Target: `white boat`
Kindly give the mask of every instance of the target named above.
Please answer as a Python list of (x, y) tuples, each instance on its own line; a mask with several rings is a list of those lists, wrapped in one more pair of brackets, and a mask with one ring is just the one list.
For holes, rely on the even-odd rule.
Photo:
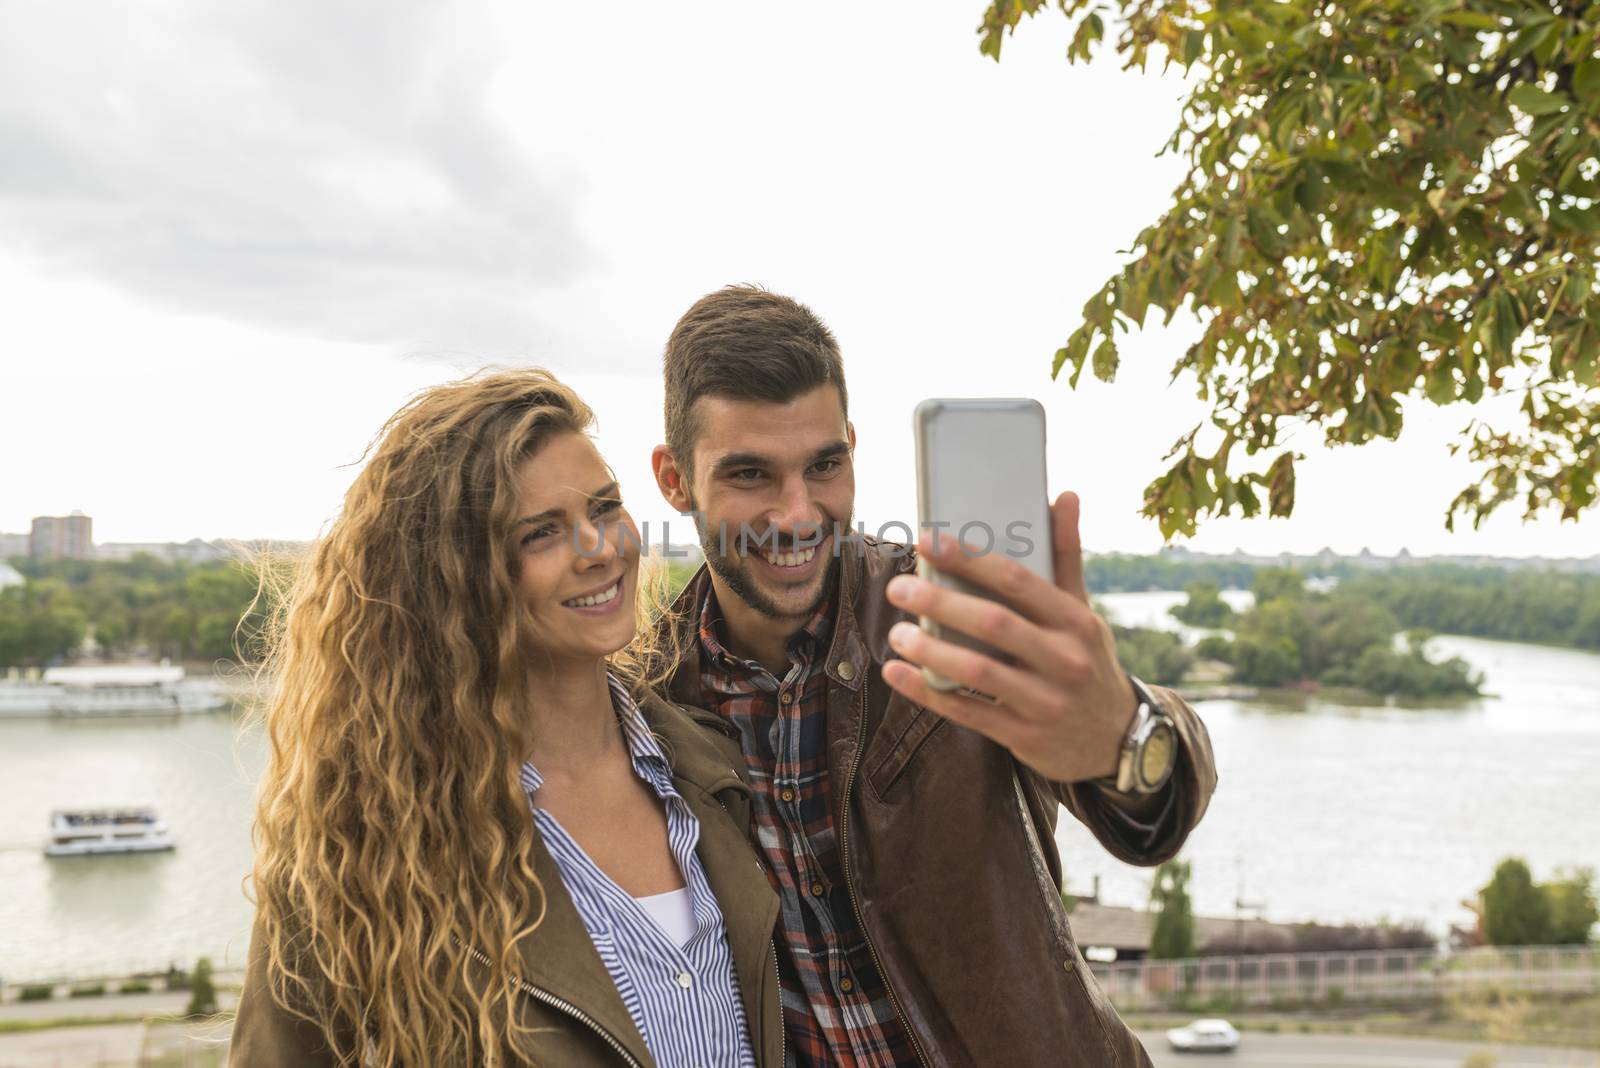
[(47, 856), (58, 857), (170, 850), (175, 848), (176, 840), (166, 823), (148, 806), (114, 809), (57, 810), (51, 813), (51, 838), (44, 851)]
[(20, 681), (10, 680), (0, 681), (0, 718), (162, 715), (197, 713), (223, 708), (228, 702), (211, 680), (188, 680), (182, 667), (163, 663), (159, 665), (143, 664), (46, 668), (41, 679)]

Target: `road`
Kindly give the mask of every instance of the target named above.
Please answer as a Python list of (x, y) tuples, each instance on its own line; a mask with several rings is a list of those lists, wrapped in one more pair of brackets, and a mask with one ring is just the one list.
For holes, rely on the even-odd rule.
[(1496, 1068), (1600, 1068), (1600, 1052), (1519, 1046), (1492, 1047), (1482, 1044), (1419, 1039), (1327, 1034), (1297, 1034), (1245, 1032), (1239, 1049), (1233, 1054), (1213, 1055), (1181, 1054), (1169, 1050), (1162, 1032), (1140, 1031), (1139, 1035), (1157, 1068), (1375, 1068), (1461, 1068), (1471, 1054), (1493, 1048), (1497, 1054)]
[[(61, 998), (43, 1001), (27, 1002), (18, 1001), (0, 1005), (0, 1021), (21, 1020), (62, 1020), (72, 1018), (95, 1018), (99, 1017), (177, 1015), (187, 1010), (190, 994), (179, 991), (78, 998)], [(219, 1005), (223, 1008), (232, 1007), (238, 998), (235, 993), (225, 991), (218, 994)]]
[(86, 1027), (67, 1027), (15, 1034), (0, 1034), (0, 1068), (137, 1068), (145, 1031), (145, 1024), (108, 1024)]

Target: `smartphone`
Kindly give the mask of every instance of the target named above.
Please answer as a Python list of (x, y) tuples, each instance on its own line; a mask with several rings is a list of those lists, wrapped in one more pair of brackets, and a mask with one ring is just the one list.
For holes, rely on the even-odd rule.
[[(1045, 460), (1045, 412), (1034, 399), (925, 399), (914, 411), (919, 527), (971, 544), (971, 552), (1009, 555), (1049, 582), (1055, 582)], [(918, 575), (941, 587), (992, 600), (1004, 600), (994, 593), (937, 570), (919, 557)], [(920, 624), (927, 633), (1006, 661), (1006, 657), (982, 641), (923, 617)], [(923, 675), (933, 689), (948, 692), (958, 684), (924, 667)]]

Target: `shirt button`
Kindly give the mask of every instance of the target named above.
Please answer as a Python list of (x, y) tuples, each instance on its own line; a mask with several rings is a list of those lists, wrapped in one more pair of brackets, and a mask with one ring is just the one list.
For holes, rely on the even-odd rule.
[(785, 692), (780, 695), (780, 702), (786, 705), (791, 703), (792, 699), (792, 694), (788, 692)]
[(852, 978), (846, 977), (841, 980), (839, 986), (841, 991), (845, 993), (849, 993), (853, 991), (855, 987)]
[(824, 885), (820, 882), (813, 882), (810, 889), (813, 896), (818, 897), (822, 896), (825, 891)]
[(795, 801), (795, 791), (791, 789), (785, 788), (780, 793), (780, 799), (786, 803)]
[(687, 989), (691, 986), (693, 981), (691, 975), (685, 971), (681, 971), (676, 977), (677, 984), (682, 988)]
[(846, 682), (850, 681), (854, 678), (855, 670), (852, 664), (848, 662), (840, 662), (836, 668), (837, 673), (840, 679)]

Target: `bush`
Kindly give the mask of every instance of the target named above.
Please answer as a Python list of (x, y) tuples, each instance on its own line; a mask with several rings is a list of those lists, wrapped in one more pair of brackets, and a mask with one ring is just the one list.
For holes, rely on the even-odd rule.
[(1113, 627), (1118, 657), (1125, 670), (1144, 681), (1158, 685), (1175, 685), (1181, 682), (1193, 664), (1194, 657), (1177, 635), (1149, 629)]
[(1215, 660), (1227, 663), (1232, 663), (1232, 643), (1226, 638), (1220, 635), (1209, 635), (1199, 640), (1194, 649), (1196, 656), (1202, 659)]
[(1526, 863), (1519, 858), (1508, 858), (1498, 865), (1490, 882), (1480, 893), (1484, 934), (1491, 944), (1501, 946), (1543, 945), (1550, 942), (1553, 933), (1550, 900), (1534, 883)]
[(151, 989), (150, 983), (142, 980), (131, 980), (120, 984), (118, 991), (119, 994), (127, 994), (148, 993)]
[(48, 984), (26, 985), (21, 990), (18, 1000), (26, 1002), (48, 1000), (52, 998), (54, 987)]
[(104, 984), (91, 984), (72, 988), (69, 996), (76, 998), (79, 997), (90, 997), (101, 996), (105, 994), (105, 988)]
[(212, 966), (208, 957), (201, 957), (197, 962), (191, 978), (191, 998), (185, 1013), (190, 1016), (206, 1016), (213, 1015), (218, 1011), (216, 993), (212, 980)]

